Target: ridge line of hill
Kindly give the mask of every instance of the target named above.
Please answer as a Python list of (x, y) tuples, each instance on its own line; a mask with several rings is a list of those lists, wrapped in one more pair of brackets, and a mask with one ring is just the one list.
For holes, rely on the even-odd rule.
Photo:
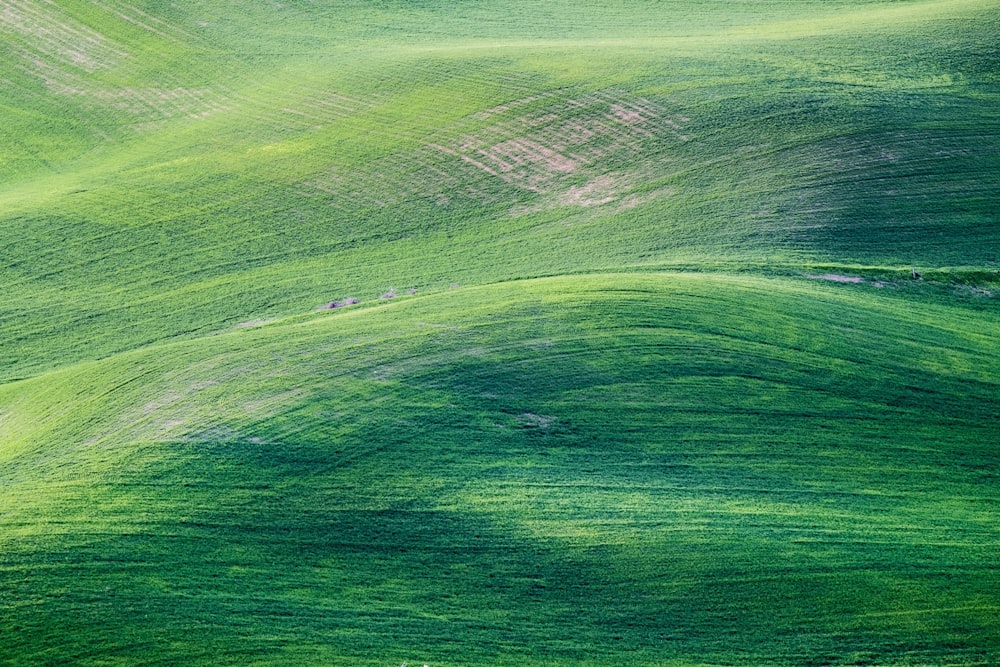
[[(167, 350), (197, 345), (199, 341), (242, 336), (253, 329), (323, 324), (327, 317), (356, 317), (370, 314), (372, 310), (441, 296), (457, 291), (476, 291), (493, 290), (525, 284), (568, 281), (578, 277), (636, 279), (653, 276), (667, 278), (697, 277), (725, 281), (753, 280), (788, 289), (819, 291), (831, 296), (838, 294), (838, 288), (866, 287), (875, 288), (869, 294), (898, 298), (916, 305), (947, 309), (961, 308), (961, 302), (953, 301), (922, 302), (914, 300), (920, 295), (892, 289), (899, 286), (917, 289), (929, 289), (969, 285), (968, 278), (977, 278), (979, 285), (986, 284), (993, 288), (1000, 280), (1000, 273), (972, 269), (967, 273), (950, 269), (926, 269), (920, 278), (912, 278), (909, 269), (821, 263), (800, 265), (768, 266), (768, 271), (752, 270), (732, 271), (686, 266), (682, 268), (658, 267), (624, 267), (617, 270), (591, 270), (505, 279), (500, 281), (398, 295), (389, 298), (375, 297), (345, 307), (333, 309), (325, 307), (255, 321), (253, 313), (246, 313), (247, 321), (190, 337), (174, 336), (99, 357), (79, 360), (63, 366), (47, 369), (36, 375), (11, 379), (0, 383), (0, 387), (7, 387), (134, 354), (146, 354), (156, 350)], [(994, 302), (994, 293), (978, 287), (978, 304)], [(975, 311), (980, 315), (989, 315), (1000, 318), (1000, 305), (993, 309)]]

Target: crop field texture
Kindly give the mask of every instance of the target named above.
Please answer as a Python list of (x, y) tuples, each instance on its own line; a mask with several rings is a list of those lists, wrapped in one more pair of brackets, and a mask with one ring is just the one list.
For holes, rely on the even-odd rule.
[(0, 0), (0, 665), (737, 665), (1000, 665), (1000, 3), (995, 0), (630, 0), (272, 1)]

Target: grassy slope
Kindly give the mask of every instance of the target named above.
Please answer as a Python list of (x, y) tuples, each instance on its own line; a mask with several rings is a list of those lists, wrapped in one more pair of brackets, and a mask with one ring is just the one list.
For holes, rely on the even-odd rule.
[[(953, 0), (897, 3), (629, 3), (531, 2), (260, 4), (234, 16), (229, 3), (3, 3), (0, 240), (5, 295), (0, 309), (0, 455), (5, 492), (0, 504), (0, 657), (20, 662), (304, 662), (389, 664), (407, 659), (459, 664), (622, 662), (988, 664), (999, 657), (996, 581), (996, 304), (998, 233), (997, 3)], [(307, 316), (319, 302), (350, 294), (368, 300), (391, 286), (421, 288), (408, 302)], [(825, 271), (867, 276), (867, 285), (826, 285), (800, 277)], [(913, 264), (930, 280), (905, 281)]]
[(181, 44), (152, 33), (124, 34), (131, 23), (98, 16), (124, 57), (92, 73), (61, 67), (62, 78), (46, 86), (34, 71), (11, 67), (20, 113), (32, 113), (30, 125), (11, 130), (18, 143), (31, 144), (38, 158), (11, 160), (13, 181), (0, 194), (6, 283), (14, 294), (0, 308), (8, 341), (0, 358), (7, 379), (178, 335), (202, 334), (239, 321), (300, 312), (336, 295), (375, 296), (391, 286), (432, 288), (580, 271), (690, 266), (736, 269), (846, 263), (897, 271), (911, 266), (997, 269), (997, 184), (984, 176), (998, 169), (997, 81), (992, 37), (998, 29), (994, 2), (945, 2), (830, 8), (825, 4), (761, 3), (731, 17), (732, 5), (636, 3), (634, 10), (526, 4), (491, 22), (493, 4), (468, 3), (461, 12), (432, 3), (402, 12), (399, 5), (326, 14), (308, 6), (251, 10), (245, 21), (220, 19), (227, 5), (192, 8), (174, 19), (187, 36)]
[(437, 664), (736, 663), (986, 664), (998, 652), (996, 421), (998, 317), (972, 317), (956, 307), (889, 305), (871, 292), (771, 279), (655, 274), (555, 278), (463, 290), (269, 325), (85, 364), (4, 388), (6, 439), (3, 551), (7, 651), (27, 663), (112, 657), (126, 664), (212, 659), (213, 664), (264, 661), (386, 665), (412, 659)]

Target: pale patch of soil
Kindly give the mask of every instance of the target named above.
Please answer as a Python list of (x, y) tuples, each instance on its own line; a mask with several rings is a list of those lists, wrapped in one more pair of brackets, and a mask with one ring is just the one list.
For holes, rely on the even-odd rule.
[(523, 413), (517, 417), (517, 423), (523, 428), (537, 428), (545, 430), (549, 429), (557, 420), (555, 416), (541, 415), (530, 413)]
[(807, 277), (813, 279), (824, 280), (843, 283), (860, 283), (864, 282), (864, 278), (860, 277), (835, 274), (808, 274)]
[[(682, 117), (672, 116), (662, 107), (646, 99), (624, 99), (607, 92), (563, 101), (556, 109), (536, 114), (517, 115), (508, 113), (513, 107), (491, 109), (489, 116), (504, 116), (496, 124), (459, 137), (446, 144), (436, 143), (431, 147), (519, 188), (542, 194), (560, 195), (566, 199), (595, 200), (587, 191), (565, 183), (566, 178), (584, 171), (592, 173), (595, 179), (604, 176), (599, 164), (611, 156), (631, 159), (641, 165), (646, 140), (671, 136), (681, 139)], [(595, 201), (618, 196), (608, 193), (597, 197)], [(604, 186), (595, 185), (595, 191)]]
[(18, 54), (23, 61), (21, 68), (42, 82), (50, 92), (56, 95), (77, 98), (92, 109), (114, 109), (130, 117), (133, 121), (131, 127), (138, 131), (157, 128), (165, 120), (178, 117), (200, 119), (233, 107), (228, 100), (221, 99), (218, 93), (208, 89), (197, 89), (180, 87), (168, 88), (145, 88), (104, 86), (26, 50), (18, 50)]
[(629, 124), (645, 120), (641, 114), (637, 111), (632, 109), (628, 109), (620, 105), (611, 105), (611, 111), (613, 115), (618, 121)]
[(618, 199), (618, 193), (621, 188), (620, 184), (611, 176), (605, 175), (596, 178), (583, 186), (572, 186), (559, 198), (562, 204), (590, 207), (610, 203)]
[[(603, 92), (568, 99), (555, 92), (523, 98), (476, 113), (451, 128), (446, 128), (417, 151), (383, 158), (349, 173), (333, 169), (303, 182), (303, 193), (323, 197), (332, 206), (346, 212), (361, 207), (398, 205), (405, 202), (427, 202), (446, 207), (461, 199), (496, 204), (515, 196), (511, 188), (541, 196), (531, 208), (567, 205), (594, 207), (619, 202), (635, 207), (650, 197), (630, 190), (644, 179), (641, 174), (662, 174), (664, 152), (670, 141), (681, 142), (689, 138), (682, 133), (689, 120), (648, 99)], [(635, 166), (625, 172), (608, 173), (608, 161)], [(361, 101), (336, 100), (345, 111)], [(464, 132), (460, 129), (487, 120), (488, 125)], [(302, 104), (286, 112), (310, 115)], [(507, 196), (497, 183), (508, 186)]]
[(959, 295), (965, 295), (983, 298), (991, 298), (994, 296), (994, 292), (988, 289), (978, 287), (971, 285), (960, 285), (955, 288), (955, 293)]

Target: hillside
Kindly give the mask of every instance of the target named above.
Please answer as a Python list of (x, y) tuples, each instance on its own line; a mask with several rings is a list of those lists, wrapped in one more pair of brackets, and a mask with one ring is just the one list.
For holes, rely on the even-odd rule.
[[(0, 400), (0, 663), (4, 664), (693, 665), (987, 665), (1000, 661), (998, 539), (1000, 202), (1000, 3), (980, 0), (629, 2), (273, 2), (259, 3), (0, 0)], [(361, 303), (328, 311), (321, 306), (350, 296)]]
[[(402, 4), (338, 3), (336, 11), (296, 2), (229, 17), (228, 3), (203, 3), (159, 17), (154, 7), (68, 3), (11, 4), (7, 12), (5, 142), (14, 147), (5, 163), (0, 245), (8, 249), (4, 276), (13, 293), (0, 314), (8, 334), (1, 361), (8, 379), (182, 335), (201, 335), (244, 320), (302, 312), (343, 291), (371, 298), (394, 286), (427, 289), (596, 270), (785, 268), (804, 264), (858, 264), (893, 275), (917, 267), (997, 270), (997, 159), (996, 4), (991, 2), (867, 3), (755, 3), (734, 14), (733, 3), (632, 3), (615, 11), (577, 3), (520, 3), (506, 11), (482, 2)], [(75, 33), (89, 38), (73, 48)]]

